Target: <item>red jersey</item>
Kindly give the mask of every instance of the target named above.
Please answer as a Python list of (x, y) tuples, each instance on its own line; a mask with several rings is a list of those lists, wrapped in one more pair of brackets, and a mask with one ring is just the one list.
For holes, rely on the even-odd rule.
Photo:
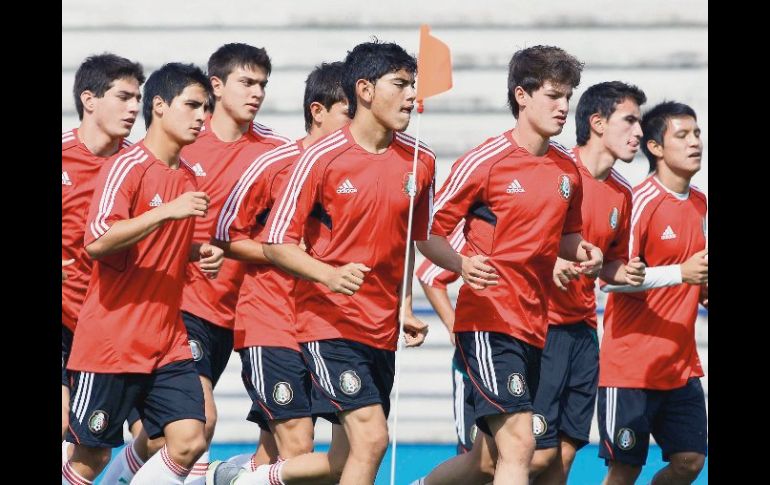
[[(582, 234), (583, 238), (599, 248), (603, 253), (605, 265), (608, 261), (621, 260), (626, 264), (628, 260), (628, 243), (632, 190), (630, 184), (613, 168), (604, 181), (595, 179), (579, 159), (579, 151), (577, 147), (572, 151), (576, 158), (583, 188), (583, 200), (581, 208), (583, 225)], [(573, 280), (567, 285), (568, 291), (559, 290), (549, 278), (548, 323), (553, 324), (566, 324), (584, 321), (595, 329), (597, 325), (595, 287), (596, 279), (581, 275), (577, 280)]]
[(582, 187), (577, 167), (568, 150), (552, 142), (544, 156), (534, 156), (518, 145), (509, 131), (488, 140), (459, 159), (454, 165), (446, 182), (436, 197), (432, 232), (445, 237), (463, 217), (467, 220), (464, 229), (468, 255), (480, 254), (490, 257), (490, 264), (495, 267), (500, 277), (498, 285), (478, 291), (465, 284), (460, 288), (455, 314), (454, 332), (473, 331), (490, 331), (508, 334), (541, 349), (545, 345), (548, 284), (551, 278), (562, 235), (582, 231), (581, 217)]
[[(168, 222), (129, 248), (95, 261), (88, 290), (79, 317), (68, 365), (70, 370), (104, 373), (150, 373), (160, 367), (176, 361), (192, 358), (179, 308), (184, 280), (184, 270), (189, 257), (195, 221), (193, 217)], [(134, 218), (166, 202), (170, 202), (184, 193), (197, 190), (195, 176), (191, 168), (182, 161), (178, 169), (173, 169), (158, 159), (141, 142), (105, 162), (98, 176), (87, 220), (84, 245), (88, 245), (105, 234), (115, 222)]]
[[(210, 198), (208, 213), (205, 217), (196, 219), (194, 241), (199, 242), (209, 242), (216, 225), (217, 217), (228, 195), (248, 164), (259, 154), (291, 141), (287, 138), (277, 135), (268, 128), (255, 122), (251, 124), (248, 131), (240, 138), (233, 142), (223, 142), (211, 131), (210, 118), (205, 121), (203, 131), (194, 143), (183, 148), (182, 154), (191, 166), (196, 176), (199, 190), (205, 192)], [(244, 274), (244, 265), (240, 262), (226, 258), (216, 279), (210, 279), (204, 274), (197, 263), (189, 263), (186, 270), (186, 280), (182, 302), (182, 309), (215, 325), (230, 329), (234, 328), (234, 314), (239, 290)], [(248, 148), (249, 154), (242, 156), (241, 153)]]
[[(432, 263), (429, 259), (425, 259), (416, 272), (417, 278), (423, 283), (429, 286), (440, 289), (446, 289), (447, 286), (458, 279), (461, 275), (445, 269)], [(462, 253), (465, 246), (465, 238), (463, 233), (463, 229), (465, 222), (463, 218), (448, 238), (448, 241), (453, 249), (458, 253)]]
[[(62, 324), (74, 332), (79, 312), (87, 290), (92, 267), (92, 261), (83, 248), (83, 242), (86, 218), (99, 171), (108, 158), (95, 155), (78, 139), (77, 129), (62, 133), (62, 260), (75, 259), (75, 262), (64, 270), (68, 277), (62, 284)], [(123, 139), (119, 145), (121, 149), (131, 145), (129, 141)]]
[[(241, 286), (235, 313), (234, 349), (239, 349), (256, 346), (277, 346), (299, 351), (295, 328), (294, 295), (295, 277), (270, 264), (246, 264), (246, 273)], [(260, 240), (267, 218), (292, 167), (303, 149), (299, 143), (291, 143), (257, 156), (245, 170), (229, 195), (219, 216), (214, 237), (222, 241), (235, 241), (249, 239)]]
[[(611, 293), (606, 304), (603, 337), (600, 349), (599, 386), (666, 390), (684, 386), (690, 377), (704, 376), (697, 352), (695, 333), (700, 286), (684, 283), (680, 285), (631, 293)], [(705, 226), (707, 203), (705, 195), (693, 185), (684, 200), (666, 189), (655, 177), (650, 177), (634, 189), (629, 248), (629, 257), (638, 256), (650, 267), (683, 263), (695, 253), (706, 248)]]
[(302, 235), (313, 258), (336, 267), (352, 262), (362, 263), (372, 269), (365, 276), (363, 286), (352, 296), (333, 292), (321, 284), (299, 279), (296, 288), (297, 333), (300, 342), (337, 338), (354, 340), (379, 349), (395, 350), (398, 336), (398, 307), (403, 273), (410, 188), (416, 189), (412, 240), (425, 240), (428, 235), (436, 156), (422, 144), (419, 150), (415, 187), (410, 187), (414, 147), (414, 139), (402, 133), (394, 133), (391, 144), (383, 154), (371, 154), (356, 144), (347, 126), (314, 144), (303, 153), (281, 191), (281, 195), (270, 215), (262, 241), (273, 244), (298, 243)]

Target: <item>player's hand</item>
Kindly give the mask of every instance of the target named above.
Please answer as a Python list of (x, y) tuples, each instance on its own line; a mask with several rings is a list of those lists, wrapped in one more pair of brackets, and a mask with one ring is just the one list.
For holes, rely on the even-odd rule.
[(625, 280), (627, 284), (636, 287), (640, 286), (644, 282), (646, 271), (646, 266), (638, 256), (632, 259), (624, 266), (625, 274)]
[(588, 277), (595, 278), (599, 273), (602, 267), (603, 261), (603, 255), (600, 249), (589, 242), (584, 240), (582, 240), (579, 245), (585, 252), (589, 259), (580, 263), (579, 264), (582, 273)]
[(206, 243), (201, 243), (199, 251), (200, 258), (199, 261), (199, 265), (203, 273), (207, 275), (208, 278), (212, 279), (216, 278), (221, 267), (224, 261), (224, 251), (219, 247)]
[(360, 263), (349, 263), (343, 266), (336, 267), (327, 281), (321, 282), (332, 291), (336, 293), (340, 293), (351, 296), (359, 290), (364, 280), (365, 274), (372, 269)]
[(704, 308), (708, 309), (708, 283), (704, 283), (706, 284), (701, 285), (699, 295), (699, 302)]
[(159, 206), (163, 212), (165, 219), (178, 220), (193, 216), (198, 217), (203, 217), (207, 215), (208, 207), (210, 199), (205, 192), (187, 192), (166, 204)]
[[(75, 262), (75, 259), (69, 259), (67, 260), (62, 260), (62, 268), (63, 268), (72, 264)], [(62, 270), (62, 282), (64, 282), (67, 278), (67, 277), (66, 273)]]
[(428, 325), (418, 319), (411, 313), (407, 312), (404, 319), (403, 330), (404, 328), (404, 338), (406, 343), (406, 347), (414, 347), (419, 346), (423, 343), (428, 332)]
[(489, 258), (482, 255), (476, 255), (469, 257), (461, 255), (462, 259), (462, 279), (472, 288), (478, 290), (482, 290), (488, 286), (497, 286), (499, 277), (495, 268), (487, 264)]
[(685, 283), (701, 285), (708, 282), (708, 258), (707, 260), (708, 249), (704, 249), (694, 254), (680, 266), (682, 277), (682, 281)]
[(557, 258), (553, 271), (553, 280), (556, 286), (559, 290), (566, 291), (568, 290), (567, 286), (571, 280), (577, 279), (581, 273), (581, 269), (579, 265), (573, 262), (561, 258)]

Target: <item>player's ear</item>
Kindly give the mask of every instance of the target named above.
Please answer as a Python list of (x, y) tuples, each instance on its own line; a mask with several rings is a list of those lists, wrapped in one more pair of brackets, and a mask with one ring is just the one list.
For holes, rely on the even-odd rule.
[(91, 113), (95, 110), (95, 99), (96, 97), (92, 91), (88, 90), (84, 90), (80, 95), (80, 99), (84, 109), (84, 111)]
[(606, 127), (606, 123), (599, 113), (593, 113), (589, 118), (589, 123), (591, 130), (595, 132), (600, 135), (603, 135)]
[(656, 141), (652, 139), (647, 141), (647, 148), (655, 157), (659, 158), (663, 158), (663, 146)]
[(213, 89), (213, 93), (215, 97), (222, 97), (222, 92), (224, 88), (225, 82), (217, 76), (211, 76), (210, 79)]
[(374, 95), (374, 84), (368, 80), (364, 79), (360, 79), (356, 81), (355, 87), (356, 95), (363, 101), (367, 103), (371, 103)]

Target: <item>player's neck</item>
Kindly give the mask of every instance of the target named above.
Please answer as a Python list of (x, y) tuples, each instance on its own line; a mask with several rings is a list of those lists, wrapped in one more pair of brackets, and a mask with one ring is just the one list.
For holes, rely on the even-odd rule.
[(307, 135), (299, 141), (303, 149), (307, 149), (309, 147), (314, 144), (322, 138), (332, 133), (323, 130), (320, 126), (312, 125)]
[(393, 130), (386, 127), (376, 120), (372, 113), (359, 107), (353, 120), (350, 124), (350, 132), (355, 142), (368, 152), (375, 154), (380, 154), (385, 152), (391, 143), (393, 136)]
[(524, 119), (520, 119), (516, 126), (511, 133), (514, 140), (518, 145), (526, 150), (531, 154), (537, 156), (542, 156), (546, 154), (549, 146), (549, 137), (545, 137), (533, 129)]
[(236, 141), (242, 137), (249, 127), (250, 122), (240, 123), (227, 115), (223, 108), (218, 109), (216, 108), (210, 119), (210, 127), (215, 136), (220, 140), (224, 142), (232, 142)]
[(160, 130), (160, 128), (156, 129), (151, 125), (143, 141), (144, 146), (159, 160), (173, 169), (178, 168), (180, 163), (180, 153), (182, 146)]
[(79, 141), (83, 143), (92, 154), (102, 157), (108, 157), (113, 155), (119, 150), (120, 146), (121, 138), (112, 138), (98, 127), (93, 119), (85, 117), (78, 129), (78, 135)]
[(593, 138), (583, 146), (576, 147), (582, 163), (591, 174), (594, 179), (604, 181), (607, 177), (615, 162), (615, 157), (605, 149), (600, 139), (598, 143), (592, 142)]
[(659, 182), (667, 189), (678, 194), (684, 194), (688, 193), (692, 176), (688, 174), (683, 174), (675, 172), (668, 167), (665, 163), (659, 162), (655, 175)]

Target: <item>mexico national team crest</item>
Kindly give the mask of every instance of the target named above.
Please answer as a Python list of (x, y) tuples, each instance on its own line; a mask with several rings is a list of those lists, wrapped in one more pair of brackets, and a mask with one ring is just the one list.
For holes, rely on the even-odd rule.
[(91, 415), (88, 421), (88, 427), (92, 434), (99, 434), (106, 430), (108, 423), (109, 416), (105, 411), (101, 410), (95, 410)]
[(402, 189), (404, 194), (408, 197), (416, 194), (417, 191), (416, 186), (416, 180), (412, 172), (407, 172), (409, 173), (404, 174), (403, 183)]
[(559, 193), (565, 200), (569, 200), (571, 193), (571, 182), (568, 176), (563, 173), (559, 178), (559, 185), (558, 187)]
[(621, 428), (618, 432), (616, 442), (618, 446), (621, 450), (629, 450), (633, 448), (636, 444), (636, 440), (634, 431), (628, 428)]
[(613, 207), (610, 213), (609, 220), (610, 226), (612, 230), (616, 230), (618, 224), (619, 212), (618, 208), (617, 207)]
[(203, 356), (202, 347), (199, 341), (190, 339), (189, 344), (193, 359), (196, 362), (201, 360)]
[(543, 415), (539, 414), (533, 414), (533, 433), (535, 437), (541, 436), (546, 432), (547, 428), (547, 424), (546, 420)]
[(339, 378), (339, 384), (342, 391), (344, 393), (347, 395), (352, 396), (356, 394), (360, 391), (361, 387), (361, 380), (354, 370), (347, 370), (342, 373)]
[(293, 391), (289, 383), (285, 382), (279, 382), (274, 386), (273, 393), (273, 398), (276, 403), (283, 406), (291, 402), (293, 398)]
[(525, 392), (525, 383), (524, 379), (522, 375), (518, 373), (514, 373), (509, 376), (508, 381), (508, 389), (511, 395), (518, 397), (522, 396)]
[(478, 432), (478, 428), (476, 424), (473, 424), (470, 433), (470, 439), (471, 443), (474, 443), (477, 437)]

